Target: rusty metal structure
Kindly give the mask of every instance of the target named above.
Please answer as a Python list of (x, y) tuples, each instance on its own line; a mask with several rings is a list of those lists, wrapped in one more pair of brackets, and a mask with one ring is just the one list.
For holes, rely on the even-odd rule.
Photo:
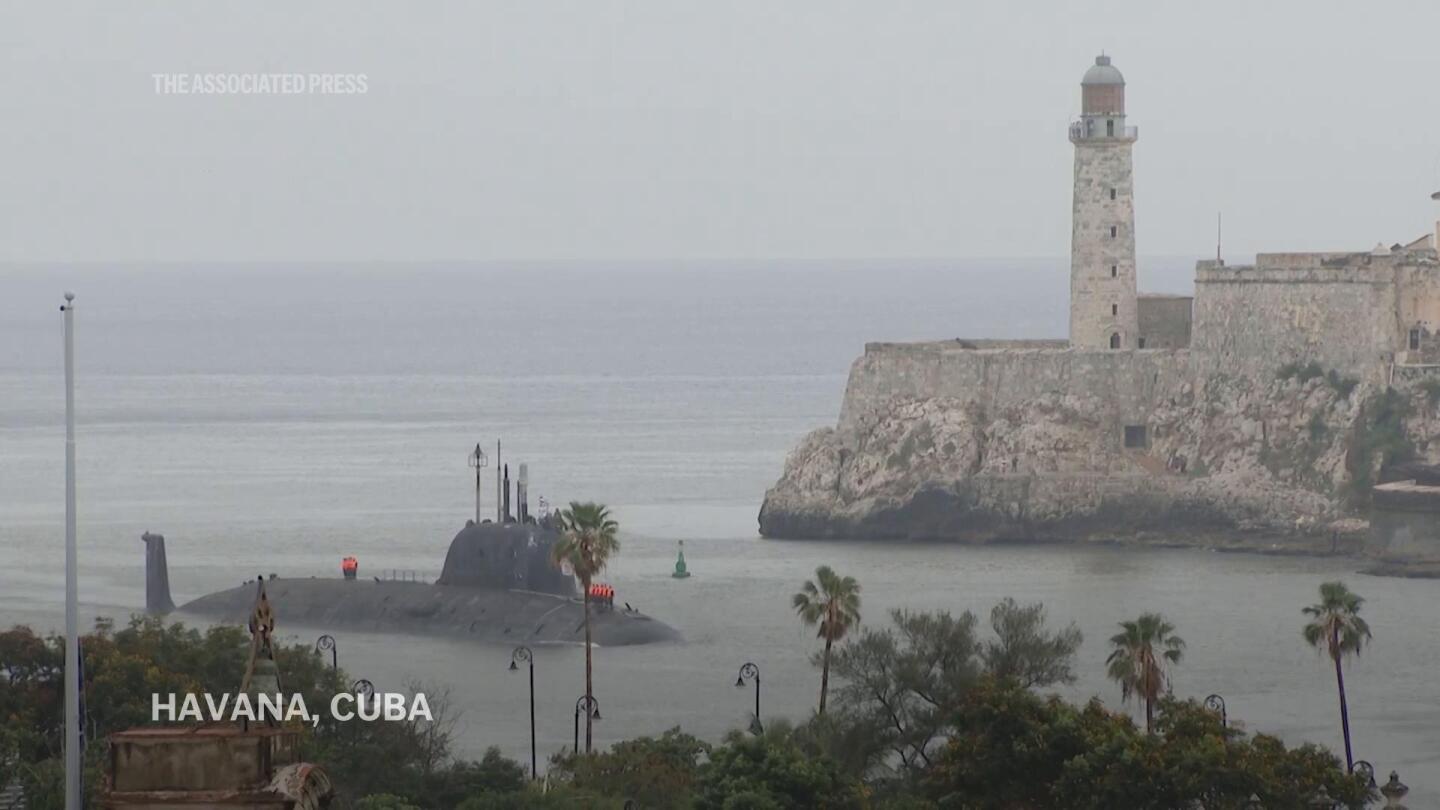
[(327, 807), (335, 791), (322, 767), (298, 760), (300, 732), (258, 725), (247, 730), (230, 724), (193, 727), (136, 728), (111, 735), (108, 742), (107, 785), (99, 807), (132, 810), (176, 810), (180, 808), (265, 808), (269, 810), (309, 810)]

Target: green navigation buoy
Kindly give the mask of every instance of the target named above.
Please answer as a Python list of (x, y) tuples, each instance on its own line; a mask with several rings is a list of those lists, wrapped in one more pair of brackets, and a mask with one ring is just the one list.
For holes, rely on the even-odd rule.
[(672, 577), (678, 579), (687, 578), (691, 575), (687, 570), (683, 549), (683, 540), (679, 541), (679, 548), (678, 557)]

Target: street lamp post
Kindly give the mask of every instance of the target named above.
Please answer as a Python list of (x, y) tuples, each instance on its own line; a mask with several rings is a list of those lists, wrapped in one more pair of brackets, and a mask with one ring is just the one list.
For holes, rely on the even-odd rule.
[(591, 720), (598, 721), (602, 719), (599, 711), (598, 702), (592, 695), (582, 695), (576, 702), (574, 714), (574, 734), (572, 750), (578, 753), (579, 735), (579, 722), (582, 711), (588, 712)]
[(1357, 760), (1352, 766), (1350, 771), (1352, 775), (1359, 775), (1364, 779), (1368, 787), (1375, 788), (1377, 785), (1374, 768), (1372, 764), (1365, 760)]
[[(534, 669), (533, 654), (527, 646), (517, 646), (512, 653), (512, 660), (509, 667), (510, 671), (517, 671), (519, 662), (528, 663), (529, 677), (530, 731), (532, 755), (532, 780), (538, 777), (535, 713)], [(577, 740), (578, 738), (578, 723), (577, 725)]]
[(475, 522), (477, 526), (481, 523), (482, 470), (488, 465), (488, 458), (478, 442), (468, 459), (469, 466), (475, 470), (476, 482), (476, 491)]
[(743, 688), (747, 680), (754, 681), (754, 728), (758, 734), (763, 729), (760, 719), (760, 672), (758, 666), (752, 662), (747, 662), (740, 667), (735, 685), (738, 688)]
[(363, 705), (367, 704), (370, 698), (374, 697), (374, 687), (371, 681), (367, 679), (358, 679), (352, 685), (352, 691), (357, 697), (357, 702)]
[(338, 671), (338, 650), (335, 638), (329, 634), (324, 634), (317, 639), (316, 646), (317, 652), (330, 651), (332, 659), (332, 671)]
[(1226, 704), (1222, 696), (1215, 694), (1211, 694), (1205, 698), (1203, 704), (1206, 709), (1213, 711), (1219, 714), (1223, 728), (1228, 728), (1228, 720)]
[(65, 591), (65, 610), (66, 624), (64, 682), (65, 687), (64, 704), (66, 737), (64, 746), (65, 772), (65, 807), (69, 810), (80, 810), (82, 801), (79, 708), (80, 695), (78, 619), (75, 413), (74, 409), (74, 293), (66, 292), (61, 310), (64, 314), (64, 346), (66, 425), (66, 526), (65, 549), (66, 568)]

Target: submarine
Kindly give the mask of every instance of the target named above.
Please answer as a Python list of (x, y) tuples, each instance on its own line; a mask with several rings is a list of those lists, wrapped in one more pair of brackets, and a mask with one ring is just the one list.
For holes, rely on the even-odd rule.
[[(292, 578), (271, 574), (263, 583), (274, 615), (286, 623), (328, 630), (347, 629), (364, 632), (414, 634), (500, 644), (584, 644), (583, 604), (575, 578), (552, 563), (551, 550), (561, 538), (559, 520), (552, 515), (536, 519), (527, 514), (523, 488), (518, 490), (518, 518), (509, 516), (509, 478), (507, 470), (500, 522), (469, 520), (451, 541), (439, 579), (432, 583), (358, 576), (358, 561), (348, 556), (342, 564), (342, 576), (334, 578)], [(244, 625), (255, 606), (255, 580), (175, 606), (170, 594), (164, 535), (144, 533), (146, 565), (146, 613), (158, 615), (177, 613)], [(619, 646), (681, 641), (681, 634), (671, 626), (626, 606), (617, 610), (612, 599), (591, 598), (591, 641), (598, 646)]]

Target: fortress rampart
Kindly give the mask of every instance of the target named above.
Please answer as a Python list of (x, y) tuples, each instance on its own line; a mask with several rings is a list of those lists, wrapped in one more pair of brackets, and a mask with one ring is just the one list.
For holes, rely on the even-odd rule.
[(1179, 396), (1191, 380), (1189, 351), (1142, 350), (1020, 349), (966, 349), (949, 342), (907, 344), (868, 343), (865, 352), (852, 366), (839, 419), (839, 430), (856, 429), (872, 413), (894, 399), (949, 398), (971, 403), (989, 412), (1016, 407), (1050, 394), (1066, 394), (1102, 402), (1104, 418), (1112, 424), (1117, 448), (1122, 425), (1147, 425), (1157, 405)]
[[(1382, 253), (1301, 253), (1261, 254), (1254, 265), (1228, 267), (1205, 261), (1197, 267), (1192, 345), (1197, 373), (1260, 377), (1287, 363), (1315, 363), (1327, 370), (1377, 383), (1391, 378), (1391, 364), (1417, 361), (1440, 320), (1440, 269), (1433, 250), (1415, 249)], [(1419, 329), (1413, 356), (1410, 347), (1410, 329)]]

